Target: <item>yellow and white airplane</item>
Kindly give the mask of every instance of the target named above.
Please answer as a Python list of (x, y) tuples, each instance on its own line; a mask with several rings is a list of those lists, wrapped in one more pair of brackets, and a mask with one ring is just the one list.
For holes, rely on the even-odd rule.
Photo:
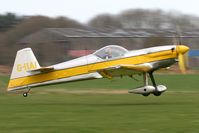
[[(170, 45), (154, 47), (138, 50), (129, 51), (123, 47), (114, 45), (109, 45), (98, 50), (92, 54), (61, 63), (46, 67), (42, 67), (40, 66), (31, 49), (31, 48), (20, 49), (17, 53), (14, 65), (8, 86), (7, 91), (14, 91), (22, 89), (28, 89), (28, 91), (24, 92), (22, 96), (27, 97), (29, 90), (33, 87), (58, 83), (92, 79), (108, 78), (110, 79), (117, 76), (124, 76), (126, 75), (131, 77), (136, 74), (143, 74), (144, 80), (144, 86), (129, 90), (129, 93), (133, 93), (140, 94), (147, 96), (152, 93), (156, 96), (161, 95), (167, 88), (163, 85), (156, 85), (155, 78), (154, 80), (153, 72), (159, 69), (168, 67), (178, 61), (182, 71), (185, 72), (183, 56), (189, 49), (186, 45)], [(153, 85), (149, 85), (148, 80), (149, 76), (151, 80)]]

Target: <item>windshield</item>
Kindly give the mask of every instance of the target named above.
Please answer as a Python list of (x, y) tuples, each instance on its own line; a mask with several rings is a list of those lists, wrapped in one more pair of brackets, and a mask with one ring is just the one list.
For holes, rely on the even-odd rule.
[(109, 45), (111, 46), (107, 46), (95, 52), (94, 55), (95, 55), (101, 58), (102, 59), (109, 59), (114, 58), (121, 57), (126, 53), (129, 51), (124, 48), (119, 46), (113, 45)]

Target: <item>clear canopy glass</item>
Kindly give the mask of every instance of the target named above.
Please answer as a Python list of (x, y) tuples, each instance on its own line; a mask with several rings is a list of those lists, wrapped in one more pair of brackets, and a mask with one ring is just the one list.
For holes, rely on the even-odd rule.
[(104, 47), (95, 52), (94, 55), (98, 56), (100, 58), (105, 60), (108, 59), (116, 58), (121, 57), (126, 53), (129, 51), (124, 48), (120, 46), (114, 45), (110, 45), (105, 47)]

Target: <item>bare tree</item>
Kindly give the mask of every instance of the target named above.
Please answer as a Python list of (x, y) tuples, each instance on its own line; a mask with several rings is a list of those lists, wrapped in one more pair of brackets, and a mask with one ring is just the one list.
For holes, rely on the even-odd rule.
[(104, 28), (108, 29), (121, 28), (121, 24), (117, 17), (114, 16), (109, 14), (101, 14), (103, 15), (99, 15), (92, 19), (88, 24), (90, 26), (98, 28)]

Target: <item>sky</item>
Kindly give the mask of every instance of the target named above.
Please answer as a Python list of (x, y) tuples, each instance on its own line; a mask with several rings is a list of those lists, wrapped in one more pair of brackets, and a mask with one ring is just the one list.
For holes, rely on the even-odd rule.
[(130, 9), (135, 9), (139, 8), (146, 9), (160, 9), (168, 12), (172, 11), (176, 11), (180, 12), (184, 14), (191, 14), (197, 16), (199, 16), (199, 0), (0, 0), (0, 14), (3, 14), (9, 12), (15, 13), (19, 15), (43, 15), (51, 17), (63, 16), (71, 18), (83, 23), (86, 23), (91, 19), (97, 15), (102, 13), (117, 14), (123, 11)]

